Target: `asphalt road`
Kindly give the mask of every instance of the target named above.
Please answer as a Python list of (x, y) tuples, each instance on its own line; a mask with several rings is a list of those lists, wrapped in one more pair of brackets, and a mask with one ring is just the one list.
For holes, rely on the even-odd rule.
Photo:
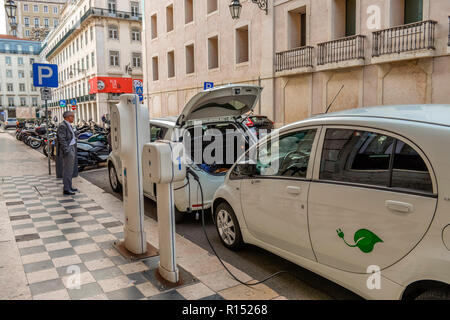
[[(311, 299), (324, 300), (328, 299), (347, 300), (361, 299), (359, 296), (340, 286), (316, 274), (294, 264), (269, 252), (254, 246), (248, 245), (241, 251), (235, 252), (226, 249), (221, 243), (214, 225), (208, 212), (205, 217), (206, 223), (206, 231), (211, 241), (219, 256), (225, 261), (248, 274), (255, 279), (261, 280), (278, 271), (288, 271), (289, 273), (278, 276), (269, 280), (264, 283), (280, 294), (291, 300), (298, 300)], [(209, 246), (202, 229), (201, 220), (197, 221), (194, 214), (190, 214), (185, 216), (184, 220), (176, 226), (177, 233), (183, 236), (211, 253), (213, 253)], [(107, 169), (103, 168), (83, 172), (79, 175), (121, 200), (122, 196), (113, 192), (109, 184)], [(145, 199), (145, 214), (153, 219), (157, 220), (156, 204), (149, 199)]]

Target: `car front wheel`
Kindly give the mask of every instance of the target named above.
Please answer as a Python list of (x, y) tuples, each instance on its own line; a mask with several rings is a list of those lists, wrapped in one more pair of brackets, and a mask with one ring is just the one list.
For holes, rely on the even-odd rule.
[(216, 228), (218, 232), (220, 239), (223, 245), (227, 248), (231, 250), (237, 250), (241, 248), (244, 244), (238, 221), (235, 215), (234, 211), (228, 203), (223, 202), (218, 205), (215, 209), (215, 220)]
[(109, 179), (111, 187), (112, 188), (114, 192), (119, 193), (122, 191), (122, 185), (119, 181), (116, 170), (114, 166), (115, 165), (110, 164), (108, 167), (109, 175)]

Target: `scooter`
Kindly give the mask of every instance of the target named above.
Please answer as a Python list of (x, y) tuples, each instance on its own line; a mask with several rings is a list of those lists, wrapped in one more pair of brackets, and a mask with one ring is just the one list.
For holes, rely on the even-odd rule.
[(107, 161), (109, 154), (109, 146), (100, 142), (96, 142), (90, 143), (82, 141), (78, 141), (77, 145), (77, 149), (78, 169), (81, 173), (87, 166), (97, 166), (101, 163), (105, 163)]

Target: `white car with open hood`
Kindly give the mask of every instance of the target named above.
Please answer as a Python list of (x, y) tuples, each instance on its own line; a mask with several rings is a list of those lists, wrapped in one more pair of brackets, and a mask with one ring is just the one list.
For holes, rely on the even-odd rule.
[(237, 249), (244, 243), (256, 245), (317, 273), (369, 299), (450, 299), (450, 105), (414, 105), (410, 106), (388, 106), (356, 109), (318, 116), (286, 126), (261, 140), (229, 170), (225, 182), (215, 193), (213, 205), (213, 217), (222, 243), (229, 249)]
[[(262, 88), (254, 85), (227, 85), (198, 93), (187, 103), (179, 117), (170, 117), (150, 120), (151, 141), (161, 140), (182, 141), (187, 148), (188, 156), (193, 162), (187, 166), (196, 173), (203, 188), (204, 195), (203, 208), (207, 209), (211, 207), (213, 195), (219, 186), (223, 183), (227, 172), (241, 154), (257, 141), (256, 137), (244, 123), (247, 113), (252, 111), (260, 98)], [(183, 182), (174, 184), (176, 220), (180, 221), (184, 213), (201, 210), (202, 204), (200, 190), (196, 181), (190, 177)], [(122, 167), (120, 159), (113, 150), (108, 159), (108, 166), (110, 183), (113, 190), (119, 193), (122, 189)], [(156, 185), (152, 183), (148, 179), (144, 179), (144, 196), (156, 201)]]

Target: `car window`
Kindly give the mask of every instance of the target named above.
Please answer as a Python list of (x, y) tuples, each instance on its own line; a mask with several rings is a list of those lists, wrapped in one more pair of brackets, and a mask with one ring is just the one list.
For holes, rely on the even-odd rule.
[(432, 181), (427, 167), (424, 161), (418, 153), (410, 146), (402, 141), (398, 140), (397, 143), (394, 161), (392, 177), (392, 187), (396, 188), (409, 189), (433, 193)]
[(150, 125), (150, 128), (151, 142), (154, 142), (158, 140), (162, 140), (164, 137), (166, 129), (165, 128), (153, 125)]
[(311, 129), (288, 134), (280, 137), (279, 139), (272, 139), (257, 149), (256, 162), (256, 171), (258, 176), (270, 176), (293, 177), (306, 178), (307, 171), (312, 147), (316, 134), (316, 129)]
[(407, 189), (418, 191), (432, 192), (432, 185), (431, 178), (425, 163), (418, 153), (410, 146), (402, 141), (386, 135), (373, 132), (347, 129), (327, 129), (322, 154), (320, 173), (320, 180), (326, 180)]

